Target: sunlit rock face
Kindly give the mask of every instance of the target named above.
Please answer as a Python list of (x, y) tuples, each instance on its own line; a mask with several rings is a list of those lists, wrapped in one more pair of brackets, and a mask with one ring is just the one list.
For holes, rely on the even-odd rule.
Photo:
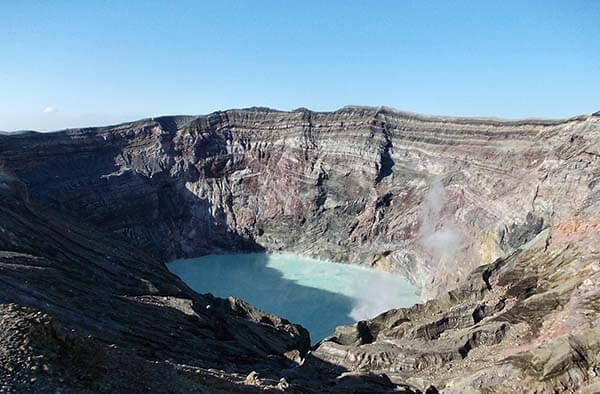
[(410, 306), (420, 301), (415, 287), (405, 279), (397, 275), (351, 265), (337, 264), (291, 255), (251, 254), (226, 254), (205, 256), (197, 259), (177, 260), (169, 264), (169, 270), (179, 276), (191, 287), (199, 293), (209, 293), (221, 297), (235, 296), (266, 312), (283, 317), (308, 329), (313, 343), (317, 342), (333, 333), (337, 326), (351, 324), (357, 321), (372, 318), (392, 308)]
[(349, 107), (328, 114), (302, 110), (283, 112), (259, 108), (218, 112), (207, 116), (157, 118), (105, 128), (72, 130), (50, 135), (24, 135), (5, 138), (0, 146), (2, 164), (28, 183), (34, 198), (75, 214), (105, 229), (122, 235), (163, 258), (192, 257), (214, 252), (259, 250), (280, 251), (404, 272), (421, 288), (425, 299), (458, 285), (471, 270), (519, 247), (546, 227), (597, 203), (599, 116), (588, 116), (556, 121), (531, 120), (515, 121), (430, 117), (377, 108)]
[[(394, 384), (408, 383), (423, 391), (431, 383), (447, 392), (596, 392), (599, 385), (600, 239), (600, 113), (563, 120), (521, 120), (471, 119), (419, 116), (380, 108), (348, 107), (328, 114), (302, 110), (282, 112), (259, 108), (226, 111), (198, 117), (166, 117), (101, 128), (71, 130), (50, 134), (0, 135), (0, 281), (0, 302), (32, 306), (53, 316), (77, 336), (68, 338), (34, 311), (4, 306), (0, 345), (13, 360), (22, 357), (21, 348), (33, 338), (67, 350), (85, 343), (88, 354), (106, 354), (103, 368), (79, 363), (90, 376), (138, 376), (138, 363), (120, 362), (134, 356), (146, 361), (146, 371), (180, 379), (179, 391), (190, 391), (188, 376), (238, 381), (255, 368), (264, 368), (275, 388), (283, 374), (300, 387), (317, 392), (355, 382), (392, 390)], [(248, 251), (285, 252), (400, 272), (410, 278), (429, 302), (408, 308), (392, 309), (372, 319), (339, 328), (310, 352), (306, 330), (283, 319), (260, 312), (238, 299), (225, 300), (194, 293), (163, 266), (173, 258)], [(22, 326), (51, 336), (13, 335)], [(69, 357), (57, 363), (68, 375)], [(215, 375), (210, 369), (217, 366), (225, 372)], [(71, 387), (83, 387), (77, 379)]]

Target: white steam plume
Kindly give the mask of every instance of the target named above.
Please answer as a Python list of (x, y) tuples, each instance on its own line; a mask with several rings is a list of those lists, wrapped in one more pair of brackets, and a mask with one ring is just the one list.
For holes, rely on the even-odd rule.
[(362, 283), (358, 284), (357, 298), (349, 315), (353, 319), (357, 321), (369, 319), (393, 308), (406, 307), (418, 302), (419, 297), (416, 293), (416, 288), (407, 280), (403, 280), (394, 273), (378, 272), (366, 283)]
[[(440, 264), (451, 264), (459, 256), (464, 243), (463, 237), (456, 224), (445, 212), (447, 197), (442, 179), (437, 179), (431, 186), (425, 197), (422, 207), (421, 220), (419, 231), (420, 238), (424, 251), (430, 256), (429, 267), (433, 271)], [(357, 284), (359, 289), (357, 298), (349, 316), (357, 321), (372, 318), (385, 311), (396, 308), (409, 306), (419, 301), (419, 297), (415, 293), (416, 289), (407, 280), (405, 286), (401, 285), (394, 274), (382, 272), (366, 283)], [(432, 277), (430, 273), (423, 283), (431, 282)]]
[(435, 268), (441, 261), (450, 262), (456, 258), (463, 244), (463, 238), (454, 221), (444, 221), (444, 208), (446, 204), (446, 194), (442, 180), (438, 179), (431, 186), (425, 198), (423, 208), (421, 225), (419, 231), (423, 248), (431, 257), (431, 266)]

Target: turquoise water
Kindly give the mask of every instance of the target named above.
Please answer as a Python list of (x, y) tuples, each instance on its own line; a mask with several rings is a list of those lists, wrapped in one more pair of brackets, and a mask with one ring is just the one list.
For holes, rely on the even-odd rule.
[(308, 329), (314, 343), (331, 334), (336, 326), (352, 324), (356, 321), (370, 318), (389, 309), (413, 305), (419, 301), (416, 288), (404, 278), (397, 275), (351, 265), (332, 263), (293, 255), (277, 254), (231, 254), (227, 255), (211, 255), (198, 258), (172, 261), (168, 266), (171, 272), (177, 275), (198, 293), (211, 293), (216, 296), (223, 297), (233, 296), (243, 299), (261, 310), (281, 316)]

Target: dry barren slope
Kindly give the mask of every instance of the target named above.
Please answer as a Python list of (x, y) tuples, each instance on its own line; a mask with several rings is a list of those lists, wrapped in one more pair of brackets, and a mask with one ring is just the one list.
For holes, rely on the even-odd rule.
[[(344, 329), (309, 356), (304, 368), (329, 368), (335, 377), (344, 370), (385, 372), (396, 381), (410, 381), (418, 387), (428, 384), (483, 390), (499, 370), (530, 388), (579, 387), (593, 381), (597, 361), (579, 348), (594, 349), (585, 330), (596, 330), (598, 279), (596, 275), (600, 176), (600, 117), (598, 113), (565, 120), (504, 120), (421, 116), (381, 108), (349, 107), (328, 114), (303, 110), (283, 112), (260, 108), (224, 111), (197, 117), (165, 117), (100, 128), (68, 130), (55, 133), (0, 136), (0, 168), (6, 178), (17, 179), (41, 212), (46, 210), (148, 253), (159, 282), (168, 275), (160, 263), (174, 257), (194, 256), (215, 251), (280, 250), (403, 272), (422, 288), (424, 299), (439, 298), (423, 306), (390, 313), (358, 327)], [(148, 262), (132, 259), (123, 269), (140, 270), (140, 281), (147, 280)], [(30, 254), (17, 240), (7, 251)], [(578, 322), (577, 327), (554, 326), (560, 321)], [(447, 374), (431, 373), (442, 367), (450, 369)]]

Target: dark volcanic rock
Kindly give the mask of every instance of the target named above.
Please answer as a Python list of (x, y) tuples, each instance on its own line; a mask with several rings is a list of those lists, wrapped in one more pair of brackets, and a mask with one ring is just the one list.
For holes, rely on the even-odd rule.
[[(349, 107), (326, 114), (300, 109), (289, 113), (260, 108), (219, 112), (204, 116), (170, 116), (107, 127), (68, 130), (54, 133), (0, 134), (0, 302), (37, 308), (67, 336), (51, 346), (58, 370), (72, 355), (55, 349), (77, 346), (106, 355), (93, 366), (82, 361), (83, 378), (66, 374), (63, 382), (26, 375), (40, 386), (110, 391), (109, 381), (125, 382), (134, 378), (135, 366), (123, 367), (123, 379), (107, 362), (133, 357), (150, 376), (153, 370), (186, 377), (164, 391), (223, 384), (223, 390), (335, 390), (350, 385), (370, 385), (371, 389), (424, 390), (432, 384), (440, 391), (579, 390), (597, 383), (598, 276), (599, 188), (595, 187), (600, 173), (600, 117), (592, 115), (563, 120), (503, 120), (430, 117), (379, 108)], [(426, 304), (391, 311), (351, 327), (341, 327), (299, 363), (310, 345), (305, 329), (261, 312), (241, 301), (196, 294), (166, 270), (164, 263), (173, 257), (191, 257), (216, 251), (285, 251), (402, 272), (421, 288)], [(6, 350), (0, 365), (25, 370), (13, 347)], [(261, 386), (241, 385), (252, 370), (259, 372)], [(13, 332), (20, 318), (8, 313), (2, 322)], [(22, 309), (28, 326), (34, 311)], [(188, 386), (187, 373), (200, 376)]]
[[(185, 364), (194, 373), (204, 374), (202, 368), (226, 369), (228, 373), (243, 372), (250, 368), (275, 371), (292, 365), (284, 353), (295, 350), (304, 355), (310, 345), (307, 331), (278, 317), (261, 312), (237, 299), (222, 300), (208, 295), (197, 295), (167, 270), (165, 265), (154, 257), (110, 234), (99, 231), (94, 225), (84, 224), (52, 209), (31, 202), (24, 185), (5, 175), (0, 193), (0, 302), (32, 306), (58, 319), (61, 329), (53, 328), (44, 336), (57, 339), (50, 350), (40, 349), (41, 358), (49, 358), (49, 352), (65, 365), (61, 380), (31, 377), (24, 371), (30, 366), (21, 359), (32, 340), (30, 324), (47, 325), (36, 316), (45, 316), (50, 327), (56, 327), (56, 320), (39, 312), (23, 310), (26, 315), (22, 323), (16, 322), (11, 313), (0, 315), (6, 340), (19, 339), (15, 344), (0, 348), (4, 355), (0, 361), (0, 382), (18, 391), (23, 391), (28, 379), (36, 379), (36, 385), (43, 392), (53, 385), (74, 389), (87, 387), (92, 391), (109, 391), (110, 385), (129, 390), (142, 374), (137, 368), (152, 368), (152, 362), (160, 363), (152, 375), (159, 380), (162, 369), (173, 375)], [(127, 358), (139, 359), (143, 367), (133, 363), (117, 368), (105, 365), (116, 356), (124, 363)], [(190, 382), (165, 386), (165, 391), (180, 392), (196, 387)], [(85, 360), (86, 354), (77, 355), (79, 346), (84, 346), (83, 353), (109, 352), (96, 361)], [(223, 387), (235, 384), (235, 378), (221, 378)], [(82, 373), (68, 373), (69, 368), (82, 368)], [(18, 307), (8, 305), (8, 312), (19, 311)], [(145, 385), (132, 391), (145, 392)], [(12, 335), (11, 326), (21, 330)], [(125, 386), (118, 385), (120, 375), (123, 380)], [(122, 349), (116, 355), (112, 348)], [(52, 369), (57, 369), (56, 363), (52, 361)], [(69, 367), (70, 360), (77, 366)], [(110, 383), (114, 374), (117, 381)]]

